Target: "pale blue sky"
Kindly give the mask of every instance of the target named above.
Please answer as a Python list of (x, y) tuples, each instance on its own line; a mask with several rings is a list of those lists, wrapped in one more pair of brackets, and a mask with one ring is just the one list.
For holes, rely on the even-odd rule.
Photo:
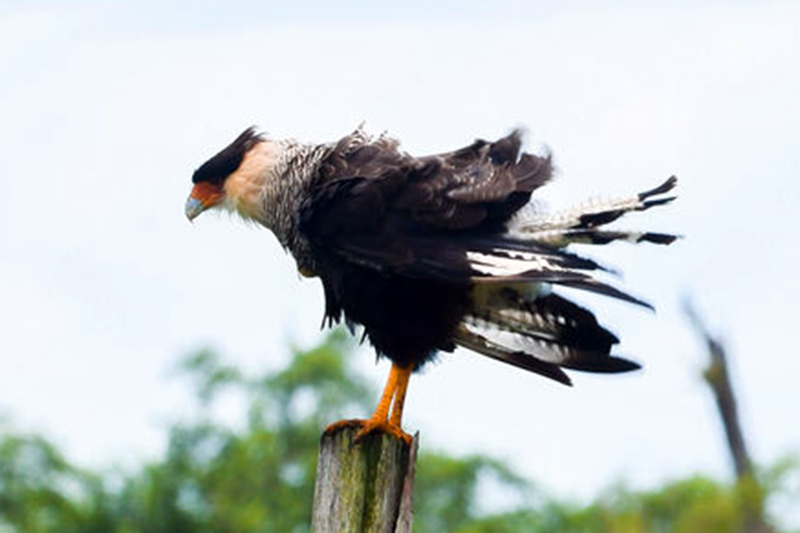
[[(165, 424), (186, 414), (188, 397), (182, 384), (166, 377), (179, 355), (207, 343), (248, 368), (281, 365), (288, 340), (310, 343), (318, 339), (323, 300), (317, 282), (301, 280), (270, 234), (221, 217), (204, 216), (189, 226), (182, 212), (192, 170), (245, 127), (255, 123), (275, 135), (323, 141), (345, 134), (364, 119), (373, 131), (390, 130), (414, 154), (445, 150), (522, 125), (528, 129), (530, 148), (550, 147), (560, 173), (545, 195), (552, 203), (643, 190), (677, 173), (681, 199), (670, 207), (623, 223), (682, 233), (686, 239), (669, 248), (613, 246), (596, 255), (625, 271), (626, 286), (657, 304), (656, 316), (594, 298), (586, 300), (623, 340), (619, 351), (645, 362), (645, 372), (617, 379), (573, 374), (577, 386), (570, 390), (465, 352), (446, 357), (412, 381), (406, 425), (422, 430), (423, 446), (489, 453), (510, 459), (525, 475), (562, 494), (584, 496), (622, 477), (641, 487), (697, 471), (727, 476), (727, 458), (711, 400), (698, 379), (703, 354), (677, 308), (680, 294), (693, 292), (712, 326), (727, 337), (755, 457), (767, 463), (800, 448), (798, 376), (800, 360), (793, 352), (800, 260), (795, 249), (800, 201), (799, 8), (789, 3), (671, 3), (670, 8), (643, 8), (632, 2), (601, 9), (587, 2), (501, 3), (354, 3), (335, 9), (328, 4), (268, 3), (220, 7), (207, 3), (44, 3), (0, 5), (0, 257), (0, 323), (4, 324), (0, 403), (18, 425), (54, 436), (77, 460), (95, 467), (152, 456), (164, 447)], [(378, 389), (388, 368), (365, 350), (356, 362)]]

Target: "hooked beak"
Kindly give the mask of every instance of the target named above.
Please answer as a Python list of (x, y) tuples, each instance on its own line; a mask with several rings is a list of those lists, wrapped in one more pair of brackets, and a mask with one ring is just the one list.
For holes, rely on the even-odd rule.
[(204, 211), (221, 202), (224, 196), (223, 190), (219, 185), (215, 185), (207, 182), (200, 182), (195, 184), (185, 204), (185, 213), (190, 222)]
[(185, 206), (185, 213), (187, 217), (190, 222), (206, 209), (201, 201), (191, 196), (187, 199)]

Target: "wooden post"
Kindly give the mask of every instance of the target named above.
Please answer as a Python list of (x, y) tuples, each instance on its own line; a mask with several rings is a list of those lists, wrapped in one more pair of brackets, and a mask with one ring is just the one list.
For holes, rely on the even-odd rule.
[(415, 463), (418, 445), (418, 434), (410, 446), (400, 440), (381, 433), (369, 434), (357, 443), (352, 442), (357, 429), (352, 427), (344, 427), (331, 434), (327, 433), (322, 437), (317, 470), (311, 528), (312, 533), (411, 533), (412, 513), (412, 495)]

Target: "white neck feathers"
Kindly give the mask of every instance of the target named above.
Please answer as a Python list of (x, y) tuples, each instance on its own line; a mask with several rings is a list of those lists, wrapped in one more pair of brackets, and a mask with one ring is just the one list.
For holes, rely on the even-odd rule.
[(225, 198), (225, 206), (228, 210), (238, 213), (242, 218), (255, 220), (263, 223), (265, 219), (264, 206), (264, 192), (269, 181), (275, 178), (274, 172), (285, 150), (285, 143), (266, 140), (258, 143), (246, 153), (238, 169), (227, 178), (224, 184)]

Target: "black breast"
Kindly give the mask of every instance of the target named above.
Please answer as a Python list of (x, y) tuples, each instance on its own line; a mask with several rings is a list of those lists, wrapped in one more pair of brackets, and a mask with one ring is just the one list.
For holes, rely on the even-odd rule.
[(456, 347), (450, 338), (469, 307), (470, 283), (445, 283), (382, 273), (370, 268), (340, 264), (332, 276), (322, 275), (326, 294), (327, 316), (335, 321), (343, 314), (346, 321), (363, 325), (367, 337), (378, 353), (402, 366), (413, 365), (416, 369), (433, 358), (438, 350), (451, 351)]

